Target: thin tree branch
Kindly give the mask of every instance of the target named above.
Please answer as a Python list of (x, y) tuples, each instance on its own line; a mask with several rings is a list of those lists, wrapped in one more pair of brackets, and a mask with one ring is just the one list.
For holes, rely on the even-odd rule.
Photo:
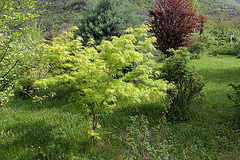
[(5, 72), (5, 75), (1, 78), (3, 78), (8, 75), (17, 64), (20, 60), (18, 59), (15, 63), (11, 68), (11, 70), (10, 68), (6, 74)]

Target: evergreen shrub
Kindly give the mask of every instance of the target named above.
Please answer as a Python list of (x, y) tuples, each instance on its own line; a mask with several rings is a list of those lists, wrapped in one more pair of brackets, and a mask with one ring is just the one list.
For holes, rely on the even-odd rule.
[(118, 0), (102, 0), (98, 1), (88, 1), (85, 11), (80, 14), (79, 15), (78, 20), (79, 18), (78, 23), (77, 25), (79, 29), (75, 31), (74, 36), (75, 38), (79, 37), (79, 36), (83, 38), (83, 45), (87, 46), (86, 45), (90, 38), (92, 38), (95, 40), (95, 44), (99, 45), (102, 40), (111, 40), (112, 35), (113, 36), (118, 36), (118, 37), (123, 34), (125, 29), (128, 27), (139, 27), (142, 23), (139, 16), (130, 8), (125, 6), (124, 3)]

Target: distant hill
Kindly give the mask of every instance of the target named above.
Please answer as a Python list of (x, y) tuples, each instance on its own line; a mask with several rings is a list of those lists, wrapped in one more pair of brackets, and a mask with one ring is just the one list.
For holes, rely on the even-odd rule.
[[(70, 25), (72, 25), (76, 22), (77, 14), (81, 12), (88, 0), (39, 0), (37, 4), (37, 10), (41, 8), (41, 6), (47, 2), (50, 4), (46, 6), (46, 12), (43, 13), (41, 17), (41, 21), (42, 25), (46, 28), (47, 31), (55, 30), (59, 30), (61, 28), (66, 28)], [(240, 0), (199, 0), (199, 1), (201, 5), (201, 11), (205, 14), (212, 16), (221, 14), (222, 13), (226, 13), (229, 18), (240, 16)], [(149, 9), (154, 6), (155, 0), (125, 0), (126, 4), (126, 7), (131, 7), (135, 9), (138, 13), (142, 14), (147, 13), (148, 9)]]
[[(57, 30), (63, 29), (68, 27), (69, 25), (71, 26), (74, 22), (76, 20), (77, 16), (76, 14), (81, 12), (86, 3), (85, 0), (38, 0), (38, 1), (36, 4), (36, 8), (37, 10), (42, 9), (42, 5), (45, 5), (45, 8), (43, 9), (47, 10), (41, 14), (40, 19), (41, 25), (43, 25), (46, 31)], [(49, 3), (46, 5), (44, 4)]]
[(227, 14), (230, 19), (234, 17), (236, 17), (240, 15), (240, 0), (199, 0), (199, 1), (201, 5), (201, 10), (206, 14), (211, 16), (218, 15), (222, 13), (223, 13)]

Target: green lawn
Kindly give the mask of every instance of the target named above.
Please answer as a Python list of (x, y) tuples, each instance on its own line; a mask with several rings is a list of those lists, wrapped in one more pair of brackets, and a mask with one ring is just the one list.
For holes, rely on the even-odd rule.
[[(127, 156), (128, 147), (121, 141), (112, 135), (116, 135), (120, 137), (126, 134), (126, 127), (131, 125), (130, 117), (138, 114), (134, 107), (123, 107), (108, 115), (104, 115), (100, 117), (100, 123), (102, 127), (99, 131), (101, 135), (102, 139), (93, 146), (91, 137), (87, 136), (86, 131), (85, 118), (74, 109), (61, 107), (68, 102), (64, 97), (59, 96), (52, 100), (48, 100), (40, 104), (33, 103), (29, 100), (25, 100), (17, 99), (0, 108), (0, 159), (7, 160), (20, 159), (18, 160), (33, 159), (123, 159)], [(233, 103), (226, 97), (232, 90), (227, 83), (240, 81), (240, 59), (230, 56), (222, 56), (212, 57), (205, 55), (199, 59), (191, 60), (196, 67), (197, 72), (201, 74), (207, 82), (203, 92), (202, 102), (196, 102), (191, 107), (193, 116), (187, 122), (175, 123), (166, 122), (165, 126), (170, 136), (165, 136), (171, 138), (172, 150), (176, 159), (240, 159), (240, 132), (237, 132), (238, 128), (235, 113), (235, 108), (232, 107)], [(149, 126), (157, 126), (162, 112), (158, 110), (157, 105), (152, 106), (146, 105), (139, 107), (141, 114), (144, 114), (151, 124)]]

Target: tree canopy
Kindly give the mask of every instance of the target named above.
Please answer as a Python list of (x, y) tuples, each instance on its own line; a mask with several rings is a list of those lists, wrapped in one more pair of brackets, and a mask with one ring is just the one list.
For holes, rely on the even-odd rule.
[(150, 24), (150, 32), (154, 33), (154, 34), (157, 39), (156, 45), (159, 50), (168, 55), (171, 53), (166, 51), (170, 48), (178, 49), (177, 48), (186, 46), (192, 43), (190, 39), (189, 40), (189, 35), (197, 30), (203, 29), (203, 24), (206, 20), (203, 15), (198, 15), (197, 10), (192, 7), (190, 0), (157, 0), (155, 8), (149, 11), (149, 16), (151, 17)]

